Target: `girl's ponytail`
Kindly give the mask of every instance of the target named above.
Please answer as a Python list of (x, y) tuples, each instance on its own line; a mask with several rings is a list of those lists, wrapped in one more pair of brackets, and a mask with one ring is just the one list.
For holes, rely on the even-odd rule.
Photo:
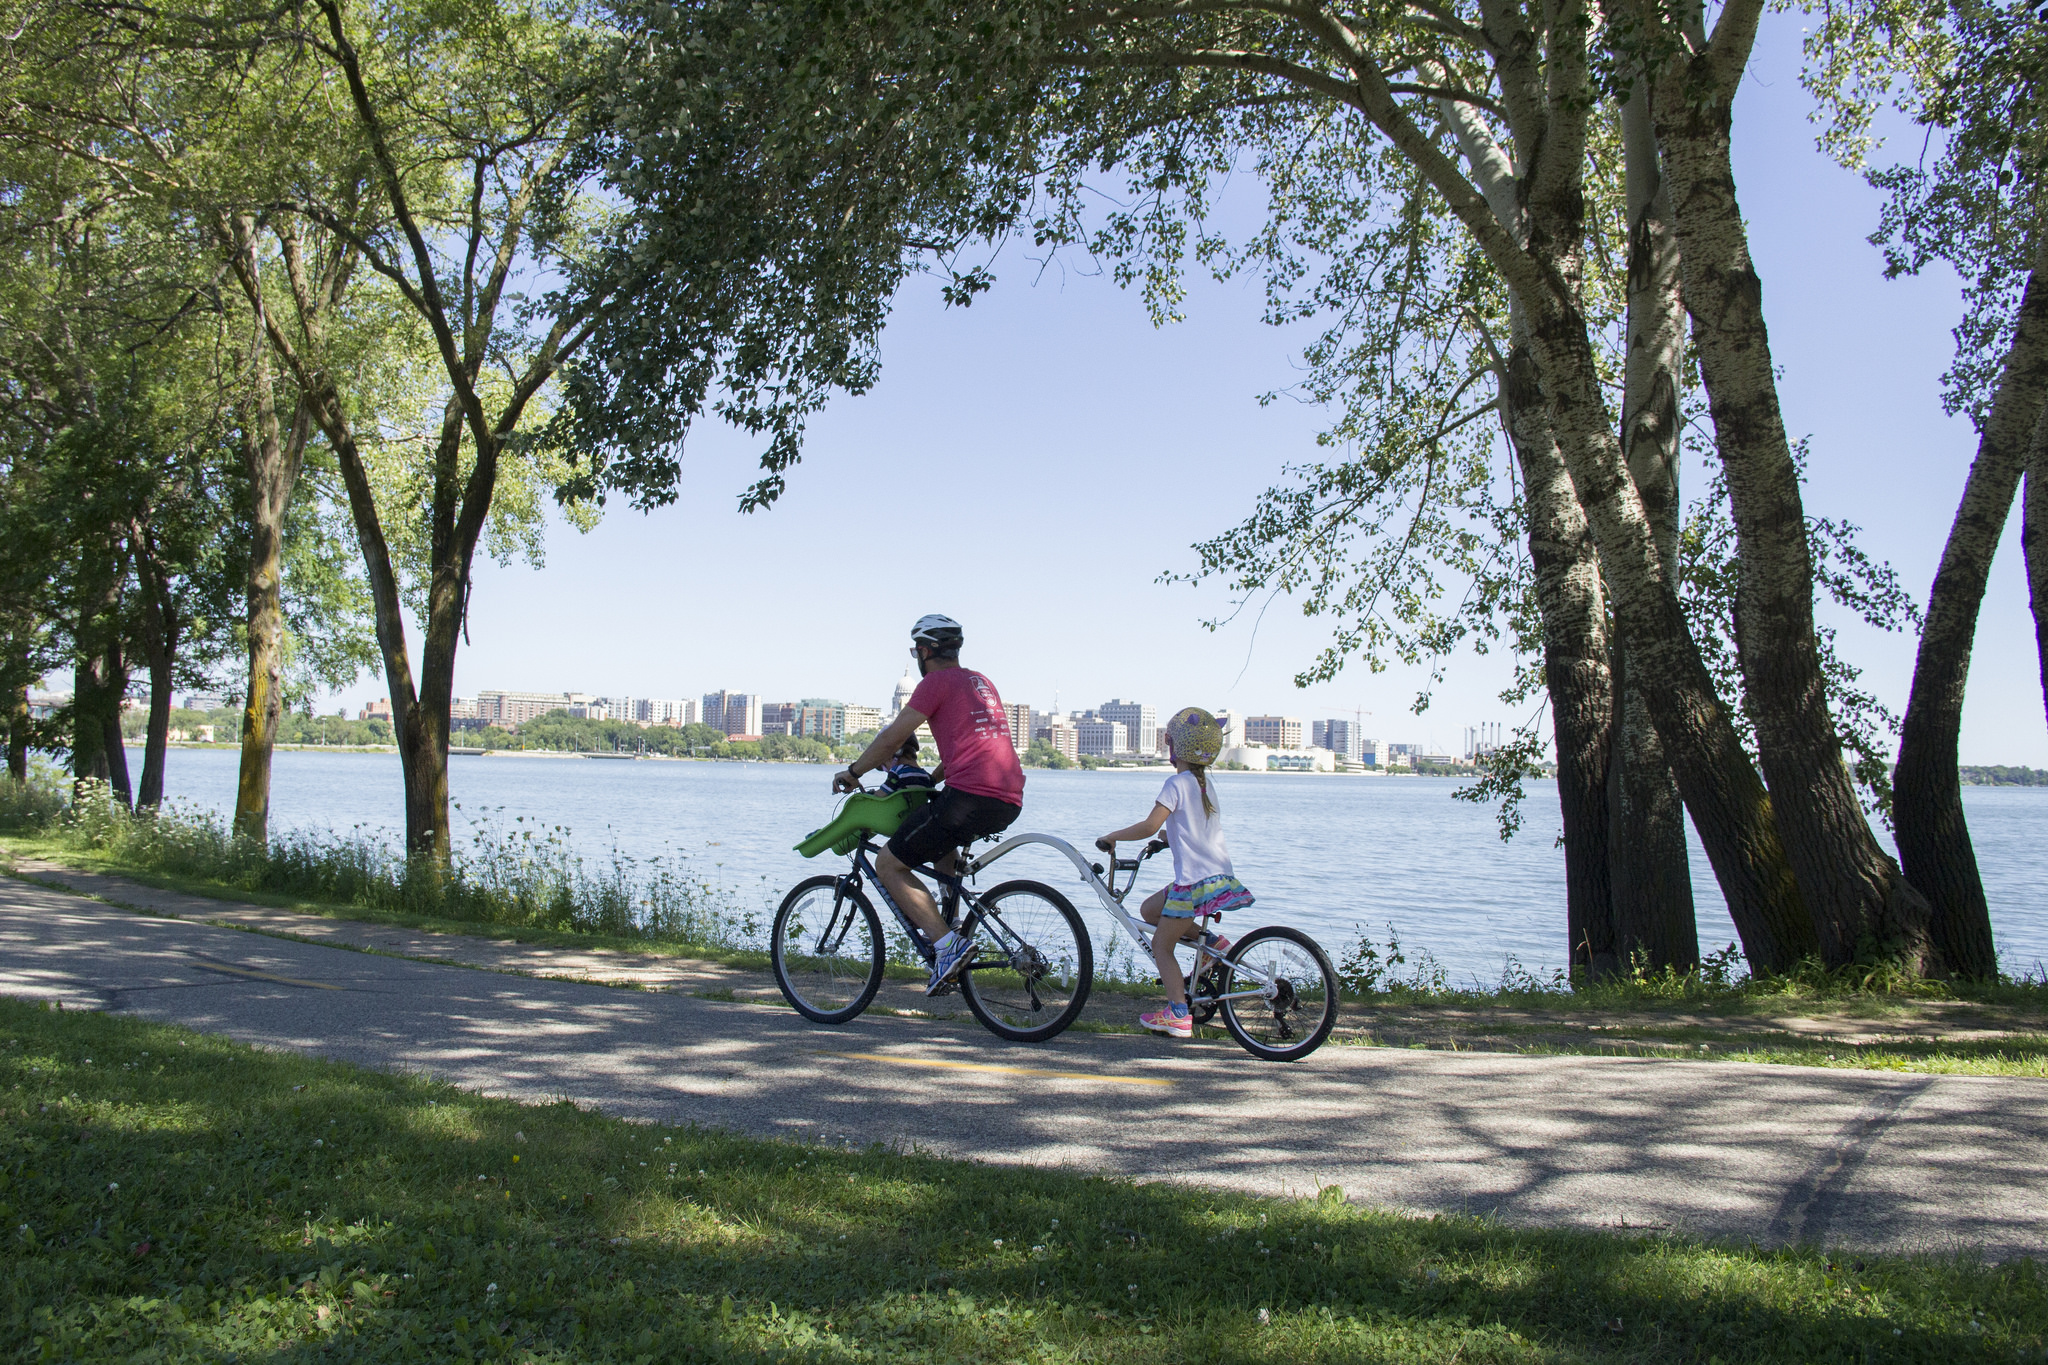
[(1201, 791), (1203, 808), (1206, 816), (1213, 818), (1217, 813), (1217, 808), (1213, 800), (1206, 782), (1206, 764), (1190, 764), (1189, 769), (1195, 776)]

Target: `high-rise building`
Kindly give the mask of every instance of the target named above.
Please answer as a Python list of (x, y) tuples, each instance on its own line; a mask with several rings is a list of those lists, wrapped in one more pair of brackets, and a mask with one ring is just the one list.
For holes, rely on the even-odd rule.
[(722, 691), (705, 694), (702, 699), (703, 723), (717, 729), (730, 736), (761, 735), (762, 712), (760, 695)]
[(1102, 721), (1121, 723), (1125, 726), (1128, 738), (1128, 751), (1148, 755), (1155, 749), (1158, 726), (1155, 708), (1147, 704), (1112, 699), (1097, 710)]
[(695, 700), (679, 699), (635, 699), (634, 719), (641, 724), (658, 724), (678, 727), (695, 723), (698, 715), (698, 704)]
[(1328, 749), (1352, 761), (1362, 761), (1362, 731), (1356, 720), (1332, 719), (1311, 723), (1311, 746)]
[(802, 734), (801, 723), (802, 704), (793, 702), (764, 703), (761, 708), (760, 733), (764, 736), (792, 736)]
[(537, 693), (488, 689), (478, 691), (476, 702), (478, 718), (492, 724), (513, 727), (554, 711), (567, 711), (574, 703), (587, 703), (596, 699), (585, 695), (565, 692)]
[(1129, 752), (1129, 732), (1121, 722), (1102, 720), (1083, 720), (1076, 727), (1080, 754), (1107, 758)]
[(1244, 722), (1246, 743), (1277, 749), (1296, 750), (1303, 748), (1306, 728), (1301, 718), (1271, 715), (1247, 716)]
[(841, 709), (843, 716), (842, 736), (877, 732), (883, 727), (884, 719), (882, 709), (848, 702)]
[(1044, 725), (1034, 729), (1033, 736), (1034, 740), (1045, 740), (1058, 752), (1072, 761), (1078, 761), (1080, 754), (1078, 727), (1058, 716), (1048, 716)]
[(1008, 725), (1009, 735), (1014, 748), (1021, 754), (1028, 748), (1033, 734), (1033, 713), (1028, 704), (1012, 704), (1006, 703), (1003, 708)]

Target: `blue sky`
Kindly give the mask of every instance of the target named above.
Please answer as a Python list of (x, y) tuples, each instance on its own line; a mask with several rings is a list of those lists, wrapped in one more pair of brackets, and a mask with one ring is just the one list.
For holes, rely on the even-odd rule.
[[(719, 688), (883, 703), (907, 661), (907, 625), (924, 611), (948, 612), (968, 627), (968, 661), (991, 675), (1008, 701), (1073, 709), (1121, 698), (1323, 717), (1364, 709), (1369, 732), (1450, 748), (1468, 724), (1518, 720), (1498, 699), (1506, 658), (1459, 655), (1425, 716), (1409, 713), (1419, 675), (1358, 669), (1304, 693), (1290, 679), (1322, 645), (1323, 627), (1280, 599), (1252, 633), (1248, 617), (1213, 634), (1200, 621), (1228, 609), (1220, 589), (1158, 585), (1160, 573), (1192, 567), (1190, 544), (1234, 524), (1286, 463), (1312, 457), (1325, 414), (1287, 401), (1261, 409), (1256, 395), (1290, 383), (1305, 333), (1262, 325), (1257, 282), (1192, 282), (1185, 323), (1154, 330), (1138, 297), (1103, 277), (1033, 269), (1012, 252), (996, 289), (965, 310), (943, 308), (929, 280), (906, 287), (885, 336), (880, 386), (819, 415), (783, 502), (751, 517), (734, 512), (757, 452), (745, 439), (710, 425), (693, 435), (680, 503), (650, 515), (615, 508), (593, 533), (553, 532), (545, 569), (480, 567), (457, 693), (500, 687), (684, 697)], [(1959, 305), (1956, 281), (1944, 272), (1887, 282), (1867, 237), (1877, 221), (1877, 196), (1815, 151), (1799, 74), (1797, 14), (1770, 15), (1736, 113), (1738, 183), (1751, 228), (1791, 434), (1811, 436), (1808, 511), (1860, 523), (1866, 548), (1893, 563), (1916, 598), (1925, 595), (1976, 442), (1966, 422), (1944, 417), (1938, 397)], [(2014, 510), (1980, 631), (1962, 742), (1964, 762), (2048, 764)], [(1912, 642), (1846, 625), (1843, 645), (1885, 700), (1902, 707), (1912, 664)], [(342, 696), (352, 706), (385, 690), (368, 677)]]

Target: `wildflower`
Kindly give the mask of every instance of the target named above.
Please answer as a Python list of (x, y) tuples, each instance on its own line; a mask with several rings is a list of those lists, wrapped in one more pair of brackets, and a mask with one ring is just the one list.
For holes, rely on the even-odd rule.
[(497, 1283), (493, 1282), (487, 1285), (486, 1294), (494, 1294), (498, 1291), (498, 1287)]
[(108, 1187), (109, 1192), (118, 1191), (119, 1187), (118, 1182), (111, 1182)]

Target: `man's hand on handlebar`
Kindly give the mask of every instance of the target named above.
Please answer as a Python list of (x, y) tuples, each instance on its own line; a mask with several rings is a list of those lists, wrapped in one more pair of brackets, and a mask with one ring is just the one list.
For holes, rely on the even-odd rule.
[(1116, 841), (1110, 837), (1104, 836), (1096, 839), (1093, 844), (1099, 851), (1113, 855), (1116, 847)]
[(862, 790), (861, 780), (850, 767), (834, 775), (832, 789), (835, 794), (844, 794)]

